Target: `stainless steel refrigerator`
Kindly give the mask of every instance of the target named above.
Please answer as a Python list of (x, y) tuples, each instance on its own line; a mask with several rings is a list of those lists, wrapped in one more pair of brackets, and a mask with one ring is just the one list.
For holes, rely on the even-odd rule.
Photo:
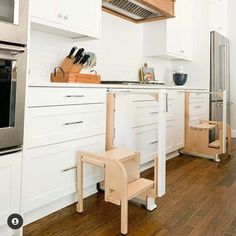
[[(212, 92), (220, 92), (227, 89), (227, 123), (230, 124), (230, 104), (231, 106), (230, 97), (230, 44), (228, 39), (222, 35), (214, 31), (211, 34), (211, 67), (210, 90)], [(210, 95), (210, 120), (222, 121), (223, 117), (223, 102), (222, 98), (218, 95)]]

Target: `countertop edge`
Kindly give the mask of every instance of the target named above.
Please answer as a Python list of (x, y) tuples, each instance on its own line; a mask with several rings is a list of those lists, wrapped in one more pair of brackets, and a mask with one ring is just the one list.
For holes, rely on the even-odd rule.
[(94, 88), (113, 89), (158, 89), (177, 90), (210, 90), (207, 88), (196, 88), (184, 86), (180, 86), (156, 85), (127, 85), (107, 84), (103, 84), (75, 83), (60, 83), (42, 82), (38, 83), (34, 82), (36, 83), (29, 83), (28, 82), (27, 87), (54, 87), (54, 88), (58, 87), (63, 88), (63, 87), (70, 88)]

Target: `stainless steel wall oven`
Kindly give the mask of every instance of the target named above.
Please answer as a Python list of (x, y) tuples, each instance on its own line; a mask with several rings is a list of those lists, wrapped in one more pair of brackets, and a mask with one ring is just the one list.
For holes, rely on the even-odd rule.
[(20, 149), (23, 142), (24, 108), (25, 87), (27, 62), (27, 40), (28, 18), (28, 0), (0, 0), (0, 154)]

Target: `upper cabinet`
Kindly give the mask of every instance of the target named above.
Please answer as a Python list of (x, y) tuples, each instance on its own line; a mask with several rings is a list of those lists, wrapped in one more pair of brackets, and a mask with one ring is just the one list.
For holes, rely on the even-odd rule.
[(144, 56), (148, 56), (155, 57), (153, 56), (163, 57), (171, 59), (175, 59), (192, 60), (193, 56), (193, 29), (194, 25), (193, 8), (193, 0), (177, 0), (175, 6), (175, 18), (173, 18), (157, 22), (152, 22), (144, 24), (144, 41)]
[(36, 29), (57, 34), (64, 35), (68, 37), (75, 38), (85, 37), (100, 38), (101, 32), (101, 0), (72, 0), (68, 1), (64, 0), (30, 0), (31, 17), (32, 27)]
[(216, 31), (221, 34), (225, 36), (229, 35), (228, 34), (228, 0), (210, 0), (210, 30), (212, 31)]

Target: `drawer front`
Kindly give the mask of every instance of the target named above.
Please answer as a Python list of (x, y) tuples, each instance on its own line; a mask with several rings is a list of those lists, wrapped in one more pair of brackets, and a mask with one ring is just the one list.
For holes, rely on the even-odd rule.
[[(135, 128), (135, 127), (139, 127), (147, 125), (156, 124), (158, 123), (160, 107), (159, 109), (159, 103), (158, 103), (154, 101), (140, 101), (138, 102), (132, 102), (129, 111), (133, 111), (131, 112), (130, 113), (130, 127)], [(170, 98), (168, 100), (168, 111), (166, 115), (166, 119), (167, 121), (175, 119), (174, 118), (174, 99)]]
[(152, 125), (144, 127), (131, 129), (130, 131), (129, 140), (126, 142), (128, 143), (127, 147), (134, 150), (139, 151), (141, 155), (140, 159), (140, 163), (143, 164), (153, 160), (157, 156), (158, 148), (158, 126), (156, 125)]
[(138, 102), (147, 101), (151, 101), (156, 102), (156, 98), (155, 100), (154, 96), (147, 94), (131, 94), (133, 95), (129, 95), (129, 98), (130, 102)]
[[(98, 153), (102, 153), (105, 149), (105, 135), (98, 136), (74, 141), (28, 150), (26, 150), (24, 154), (23, 187), (23, 212), (27, 212), (52, 202), (76, 192), (76, 155), (79, 150), (84, 150)], [(103, 173), (101, 169), (94, 166), (84, 165), (84, 188), (88, 187), (99, 182), (103, 179)]]
[(26, 148), (32, 148), (77, 139), (96, 135), (105, 134), (106, 110), (105, 104), (98, 104), (94, 105), (82, 105), (66, 106), (62, 107), (58, 106), (52, 107), (28, 108), (28, 116), (26, 132), (25, 138), (26, 136), (25, 144)]
[(105, 103), (106, 101), (106, 90), (102, 89), (98, 89), (92, 88), (93, 89), (85, 88), (71, 88), (37, 87), (30, 87), (28, 90), (28, 97), (30, 98), (27, 103), (29, 107), (48, 106), (63, 105), (82, 104), (101, 103)]
[(209, 115), (206, 111), (205, 113), (203, 113), (195, 115), (190, 115), (189, 120), (189, 126), (191, 126), (199, 124), (199, 121), (202, 120), (209, 120)]
[(159, 114), (159, 105), (157, 102), (153, 101), (141, 101), (137, 102), (133, 102), (130, 104), (130, 108), (129, 111), (131, 111), (130, 114), (130, 123), (129, 127), (138, 127), (146, 125), (155, 124), (159, 123), (158, 122)]
[(195, 115), (205, 113), (207, 113), (208, 104), (205, 102), (195, 102), (190, 104), (189, 103), (189, 107), (190, 115)]
[(204, 93), (190, 93), (189, 100), (190, 105), (192, 103), (198, 102), (196, 103), (208, 103), (209, 99), (209, 95)]

